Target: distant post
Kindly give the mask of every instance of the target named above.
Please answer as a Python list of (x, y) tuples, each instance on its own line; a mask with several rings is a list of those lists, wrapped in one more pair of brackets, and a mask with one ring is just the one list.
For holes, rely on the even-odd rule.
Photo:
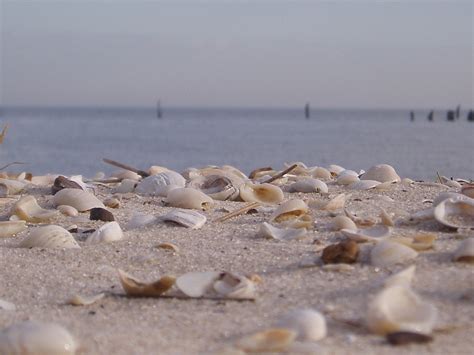
[(306, 103), (304, 110), (305, 118), (308, 119), (310, 118), (310, 107), (309, 103)]
[(414, 111), (410, 111), (410, 121), (413, 121), (411, 122), (415, 121), (415, 115)]
[(433, 121), (434, 112), (435, 111), (431, 110), (428, 115), (427, 117), (428, 121), (431, 121), (429, 122)]
[(474, 111), (472, 110), (470, 110), (468, 114), (467, 119), (470, 122), (474, 122)]
[(448, 110), (447, 113), (447, 120), (450, 121), (454, 121), (455, 119), (455, 112), (452, 110)]
[(162, 112), (160, 100), (158, 100), (157, 103), (157, 118), (160, 119), (162, 118)]
[(456, 108), (455, 115), (456, 119), (459, 119), (460, 117), (460, 108), (461, 108), (459, 104)]

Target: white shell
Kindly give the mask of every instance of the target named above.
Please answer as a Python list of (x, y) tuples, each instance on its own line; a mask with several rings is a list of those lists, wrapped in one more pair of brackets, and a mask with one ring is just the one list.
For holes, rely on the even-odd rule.
[(119, 199), (112, 197), (108, 198), (106, 198), (103, 203), (104, 203), (104, 205), (108, 207), (113, 208), (115, 209), (120, 207), (121, 203)]
[(288, 168), (293, 165), (296, 164), (296, 166), (291, 172), (292, 174), (297, 175), (308, 175), (310, 171), (310, 169), (302, 162), (286, 162), (284, 163), (285, 169)]
[(357, 175), (349, 174), (342, 174), (336, 178), (336, 184), (341, 185), (349, 185), (353, 183), (361, 181)]
[(280, 205), (271, 216), (269, 220), (279, 222), (297, 217), (308, 213), (308, 206), (303, 200), (297, 199), (293, 199), (285, 202)]
[(474, 262), (474, 238), (470, 238), (461, 242), (459, 246), (454, 253), (453, 258), (454, 261), (461, 261)]
[(114, 189), (114, 193), (124, 194), (128, 193), (133, 192), (138, 184), (137, 180), (127, 179), (123, 179), (120, 184)]
[(58, 207), (57, 205), (57, 210), (61, 212), (63, 215), (73, 217), (78, 215), (78, 211), (74, 207), (67, 205), (59, 205)]
[(19, 247), (29, 248), (33, 247), (48, 248), (64, 248), (68, 249), (73, 248), (80, 248), (80, 247), (71, 234), (65, 229), (59, 226), (55, 225), (51, 225), (49, 226), (37, 227), (33, 229), (29, 235), (24, 239), (20, 242)]
[(10, 195), (17, 194), (23, 191), (27, 185), (27, 183), (20, 181), (1, 178), (0, 179), (0, 184), (1, 184), (7, 188), (7, 194)]
[(447, 199), (451, 198), (455, 198), (461, 200), (469, 198), (462, 194), (454, 192), (442, 192), (433, 200), (432, 207), (436, 207), (437, 206), (442, 202)]
[(369, 303), (367, 318), (367, 323), (370, 330), (375, 333), (383, 335), (394, 332), (401, 331), (413, 332), (427, 334), (431, 333), (437, 318), (437, 312), (435, 307), (425, 301), (421, 300), (419, 296), (409, 288), (402, 286), (396, 285), (384, 289), (376, 295), (373, 301)]
[(0, 221), (0, 238), (11, 237), (24, 230), (27, 228), (26, 223), (26, 221), (22, 220), (18, 220), (20, 221)]
[(127, 170), (119, 170), (111, 174), (111, 177), (113, 177), (124, 180), (126, 179), (138, 181), (141, 179), (141, 176), (138, 174), (134, 172)]
[(104, 298), (105, 297), (105, 293), (100, 293), (95, 295), (89, 296), (76, 295), (71, 298), (68, 302), (70, 304), (75, 306), (79, 306), (90, 305)]
[(58, 210), (47, 210), (40, 207), (37, 202), (34, 196), (25, 196), (20, 199), (13, 207), (12, 213), (16, 215), (21, 219), (33, 223), (39, 223), (48, 221), (58, 215)]
[(88, 211), (93, 208), (106, 208), (101, 201), (91, 193), (78, 189), (65, 188), (59, 191), (54, 195), (53, 201), (56, 206), (63, 205), (67, 205), (71, 206), (75, 208), (80, 212)]
[(220, 275), (220, 272), (212, 271), (206, 272), (191, 272), (184, 274), (177, 278), (175, 284), (179, 290), (189, 297), (201, 297), (205, 295), (212, 287), (214, 283)]
[(11, 311), (15, 311), (16, 309), (15, 303), (14, 305), (13, 303), (0, 299), (0, 310)]
[(377, 225), (370, 228), (352, 230), (348, 229), (342, 229), (341, 232), (348, 238), (357, 242), (365, 242), (369, 241), (376, 242), (385, 239), (389, 237), (391, 232), (391, 228), (384, 225)]
[(89, 236), (86, 240), (86, 243), (91, 244), (106, 242), (112, 242), (120, 240), (123, 238), (123, 233), (118, 222), (114, 221), (106, 223)]
[(202, 192), (198, 190), (190, 188), (176, 188), (169, 191), (166, 201), (167, 204), (173, 207), (183, 208), (190, 209), (207, 210), (211, 208), (214, 202), (211, 198)]
[(474, 184), (468, 184), (464, 186), (463, 186), (461, 190), (461, 194), (462, 194), (466, 196), (474, 199)]
[(386, 267), (400, 263), (403, 263), (416, 257), (418, 254), (416, 251), (409, 247), (396, 242), (393, 242), (388, 240), (384, 240), (375, 245), (372, 250), (370, 258), (372, 265), (379, 267)]
[(410, 287), (415, 274), (416, 266), (414, 265), (410, 265), (410, 266), (397, 273), (392, 275), (386, 279), (384, 281), (384, 287), (388, 287), (397, 285), (401, 286)]
[(331, 224), (331, 229), (335, 231), (339, 231), (343, 229), (347, 230), (351, 230), (353, 231), (357, 230), (357, 226), (356, 225), (349, 217), (340, 215), (332, 219)]
[(30, 321), (26, 321), (21, 323), (15, 324), (3, 330), (0, 334), (0, 354), (17, 355), (72, 355), (76, 353), (78, 346), (72, 335), (66, 329), (59, 325), (52, 323)]
[(131, 230), (135, 229), (142, 228), (156, 221), (157, 219), (155, 216), (137, 213), (135, 213), (132, 217), (127, 223), (124, 228), (126, 230)]
[(381, 183), (386, 182), (400, 182), (401, 180), (393, 167), (387, 164), (376, 165), (371, 167), (366, 173), (361, 176), (361, 180), (373, 180), (381, 182)]
[(169, 171), (169, 169), (165, 167), (153, 165), (148, 169), (148, 173), (151, 175), (155, 175), (164, 172)]
[(331, 174), (332, 175), (337, 176), (341, 173), (346, 170), (346, 169), (341, 166), (334, 164), (330, 164), (327, 169)]
[(289, 191), (292, 192), (296, 192), (311, 193), (315, 192), (320, 193), (327, 193), (328, 191), (328, 186), (322, 181), (317, 179), (311, 178), (305, 178), (300, 180), (299, 180), (289, 186)]
[(244, 183), (243, 179), (237, 177), (233, 174), (223, 171), (221, 173), (212, 175), (200, 176), (190, 181), (188, 187), (194, 188), (199, 190), (206, 194), (215, 200), (219, 200), (223, 201), (228, 200), (236, 200), (239, 196), (240, 192), (239, 187)]
[(145, 178), (136, 186), (135, 191), (139, 194), (149, 196), (157, 196), (166, 197), (171, 189), (185, 186), (186, 181), (183, 176), (178, 173), (174, 171), (169, 170), (169, 171), (162, 172), (155, 175), (152, 175)]
[(474, 228), (474, 199), (465, 197), (461, 198), (451, 198), (444, 200), (434, 208), (434, 216), (436, 220), (446, 226), (453, 228)]
[(372, 189), (376, 187), (381, 184), (380, 182), (373, 180), (360, 180), (349, 185), (348, 188), (352, 190), (359, 190), (359, 191)]
[(330, 180), (331, 178), (331, 173), (326, 169), (322, 167), (317, 167), (313, 169), (311, 173), (312, 177), (326, 180)]
[(248, 279), (247, 277), (226, 272), (220, 274), (218, 279), (214, 282), (213, 286), (214, 290), (221, 296), (231, 299), (254, 299), (256, 296), (256, 290), (254, 282)]
[(346, 197), (345, 193), (341, 193), (336, 196), (328, 201), (320, 201), (318, 200), (312, 201), (311, 206), (319, 209), (329, 211), (333, 211), (338, 210), (344, 208)]
[(260, 226), (258, 234), (260, 236), (269, 239), (274, 239), (282, 241), (286, 241), (297, 240), (303, 238), (307, 235), (307, 230), (304, 228), (283, 228), (285, 229), (275, 227), (264, 221)]
[(381, 209), (381, 212), (380, 217), (383, 225), (387, 226), (388, 227), (393, 227), (395, 224), (393, 220), (392, 216), (383, 209)]
[(275, 204), (279, 203), (284, 200), (284, 195), (282, 190), (277, 186), (266, 183), (260, 184), (244, 183), (240, 188), (240, 196), (243, 201), (248, 202), (257, 202), (267, 204)]
[(297, 340), (306, 341), (317, 341), (323, 339), (327, 334), (326, 320), (322, 314), (312, 309), (298, 309), (288, 313), (277, 321), (276, 326), (280, 328), (290, 329), (297, 333)]
[(207, 219), (205, 216), (196, 211), (190, 210), (179, 209), (175, 209), (160, 217), (159, 218), (160, 220), (165, 221), (170, 221), (191, 229), (198, 229), (202, 227), (205, 223)]

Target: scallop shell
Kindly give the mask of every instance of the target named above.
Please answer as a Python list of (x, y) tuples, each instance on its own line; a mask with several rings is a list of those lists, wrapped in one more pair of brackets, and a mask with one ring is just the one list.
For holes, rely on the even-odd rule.
[(320, 193), (327, 193), (328, 191), (328, 186), (322, 181), (317, 179), (311, 178), (306, 178), (297, 181), (291, 185), (289, 187), (289, 191), (292, 192), (315, 193), (313, 192)]
[(375, 188), (382, 183), (379, 182), (374, 180), (360, 180), (349, 185), (348, 188), (352, 190), (358, 190), (360, 191), (367, 190)]
[(474, 263), (474, 238), (470, 238), (461, 242), (459, 246), (454, 253), (453, 257), (453, 261)]
[(302, 228), (297, 229), (293, 228), (287, 228), (283, 229), (279, 228), (273, 226), (265, 222), (261, 224), (258, 234), (260, 236), (269, 239), (275, 239), (281, 241), (287, 241), (296, 240), (306, 237), (307, 233), (306, 229)]
[(370, 258), (372, 265), (379, 267), (386, 267), (400, 263), (403, 263), (416, 257), (419, 254), (411, 248), (396, 242), (394, 242), (387, 240), (385, 240), (380, 242), (374, 246), (371, 252)]
[(26, 221), (22, 220), (18, 220), (20, 221), (0, 221), (0, 238), (11, 237), (24, 230), (27, 228), (26, 223)]
[(78, 189), (73, 189), (67, 188), (61, 190), (54, 195), (53, 201), (56, 206), (63, 205), (67, 205), (71, 206), (75, 208), (80, 212), (84, 212), (97, 207), (106, 208), (101, 201), (91, 193)]
[(198, 229), (202, 227), (205, 223), (207, 219), (205, 216), (196, 211), (190, 210), (179, 209), (175, 209), (160, 217), (159, 218), (160, 220), (165, 221), (170, 221), (178, 224), (187, 228), (194, 229)]
[(437, 317), (437, 312), (435, 307), (427, 302), (420, 299), (418, 295), (409, 288), (402, 286), (396, 285), (384, 289), (379, 293), (369, 305), (367, 317), (367, 323), (370, 330), (375, 333), (383, 335), (394, 332), (401, 331), (408, 331), (426, 334), (430, 334), (435, 324)]
[(268, 354), (286, 351), (296, 338), (297, 336), (296, 332), (286, 329), (275, 328), (259, 332), (243, 338), (236, 342), (235, 346), (240, 349), (248, 353)]
[(322, 167), (317, 167), (313, 169), (311, 173), (312, 177), (326, 180), (330, 180), (331, 178), (331, 173), (326, 169)]
[(15, 324), (3, 330), (0, 334), (0, 354), (49, 355), (72, 355), (76, 353), (78, 345), (71, 334), (64, 328), (58, 324), (32, 321), (27, 321)]
[(266, 183), (260, 184), (244, 183), (240, 188), (240, 196), (243, 201), (248, 202), (257, 202), (265, 204), (275, 204), (279, 203), (284, 200), (284, 195), (282, 190), (277, 186)]
[(226, 175), (213, 175), (201, 176), (192, 180), (187, 186), (193, 188), (200, 190), (215, 200), (219, 200), (223, 201), (228, 200), (236, 200), (239, 196), (240, 193), (239, 186), (244, 183), (243, 179), (233, 177), (231, 173)]
[(184, 188), (186, 181), (182, 175), (174, 171), (169, 170), (169, 171), (162, 172), (155, 175), (152, 175), (145, 178), (135, 187), (135, 192), (141, 195), (150, 196), (157, 196), (166, 197), (169, 191), (175, 188)]
[(370, 241), (372, 242), (376, 242), (380, 241), (389, 237), (391, 232), (391, 228), (384, 225), (378, 225), (363, 229), (352, 230), (348, 229), (342, 229), (341, 232), (348, 238), (354, 241), (359, 242), (366, 242)]
[(20, 242), (19, 247), (28, 248), (34, 247), (47, 248), (64, 248), (69, 249), (76, 248), (80, 248), (80, 247), (70, 232), (60, 226), (54, 225), (49, 226), (37, 227), (33, 229), (29, 235), (24, 239)]
[(414, 265), (410, 265), (410, 266), (397, 273), (392, 275), (386, 279), (384, 281), (384, 287), (389, 287), (397, 285), (399, 286), (410, 287), (415, 274), (416, 266)]
[(67, 205), (60, 205), (56, 207), (58, 211), (60, 211), (63, 215), (73, 217), (78, 215), (78, 211), (74, 207)]
[(276, 327), (293, 330), (297, 333), (297, 340), (304, 341), (317, 341), (323, 339), (327, 334), (326, 320), (322, 314), (312, 309), (297, 309), (288, 313), (277, 321)]
[(134, 191), (138, 183), (136, 180), (128, 179), (123, 179), (120, 184), (114, 189), (114, 193), (123, 194), (129, 193)]
[(346, 216), (339, 215), (332, 219), (331, 224), (331, 229), (335, 231), (339, 231), (343, 229), (347, 230), (351, 230), (353, 231), (357, 230), (357, 226), (356, 225), (351, 219)]
[(361, 176), (361, 180), (373, 180), (381, 182), (381, 183), (386, 182), (400, 182), (401, 180), (393, 167), (387, 164), (376, 165), (371, 167), (366, 173)]
[(113, 221), (114, 222), (108, 222), (103, 225), (93, 233), (86, 239), (86, 243), (91, 244), (106, 242), (112, 242), (117, 241), (123, 239), (123, 234), (122, 230), (117, 222)]
[(434, 218), (440, 223), (446, 226), (457, 229), (458, 228), (474, 228), (474, 199), (466, 197), (464, 198), (450, 198), (443, 201), (434, 208)]
[(143, 282), (136, 279), (127, 273), (119, 269), (118, 271), (121, 284), (128, 297), (129, 296), (134, 297), (155, 297), (161, 295), (167, 291), (175, 284), (176, 278), (172, 276), (163, 276), (157, 281), (150, 283)]
[(218, 279), (214, 282), (213, 286), (214, 290), (220, 295), (228, 299), (246, 299), (250, 300), (256, 298), (256, 291), (255, 284), (251, 280), (244, 276), (239, 275), (227, 272), (224, 272), (219, 275)]
[(298, 199), (294, 199), (285, 202), (280, 205), (271, 216), (270, 219), (271, 221), (280, 222), (307, 214), (308, 210), (308, 205), (302, 200)]
[(210, 197), (198, 190), (191, 188), (177, 188), (171, 190), (168, 194), (166, 201), (167, 204), (173, 207), (183, 208), (190, 209), (207, 210), (211, 208), (214, 202)]
[(18, 201), (14, 206), (12, 212), (21, 219), (33, 223), (39, 223), (48, 221), (57, 216), (59, 212), (56, 210), (48, 210), (41, 208), (38, 204), (36, 200), (33, 196), (25, 196)]

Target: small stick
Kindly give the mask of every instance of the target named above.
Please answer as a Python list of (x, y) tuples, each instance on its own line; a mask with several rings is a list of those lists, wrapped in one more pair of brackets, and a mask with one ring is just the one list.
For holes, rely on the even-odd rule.
[(438, 171), (436, 173), (440, 184), (443, 184), (441, 177)]
[(105, 158), (103, 158), (103, 160), (104, 162), (117, 167), (134, 172), (143, 177), (147, 177), (151, 175), (146, 172), (135, 168), (119, 162)]
[(104, 184), (115, 183), (119, 183), (124, 179), (120, 178), (112, 178), (108, 179), (95, 179), (89, 180), (86, 182), (99, 183)]
[(9, 163), (1, 167), (0, 166), (0, 171), (7, 168), (8, 167), (12, 165), (21, 165), (26, 164), (28, 163), (18, 162), (13, 162)]
[(270, 183), (282, 177), (286, 174), (290, 172), (296, 168), (297, 166), (297, 164), (293, 164), (288, 168), (270, 178), (263, 182), (264, 183)]
[(242, 214), (243, 214), (250, 210), (259, 206), (260, 204), (257, 202), (253, 202), (239, 209), (229, 213), (226, 215), (217, 219), (216, 222), (222, 222), (239, 215)]

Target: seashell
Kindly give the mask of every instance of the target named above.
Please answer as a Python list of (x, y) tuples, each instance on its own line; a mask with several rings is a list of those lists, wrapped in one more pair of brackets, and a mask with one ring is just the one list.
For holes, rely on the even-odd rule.
[(434, 208), (434, 218), (440, 223), (451, 228), (457, 229), (458, 228), (474, 228), (474, 199), (465, 197), (461, 198), (450, 198), (443, 201)]
[(188, 168), (181, 172), (181, 174), (187, 181), (191, 180), (200, 176), (202, 176), (200, 170), (192, 167), (190, 168)]
[(121, 203), (117, 198), (106, 198), (103, 203), (107, 207), (115, 209), (120, 207)]
[(63, 205), (67, 205), (71, 206), (75, 208), (80, 212), (88, 211), (93, 208), (98, 207), (104, 208), (105, 207), (101, 201), (91, 193), (78, 189), (65, 188), (61, 190), (54, 195), (53, 202), (55, 206)]
[(149, 175), (155, 175), (160, 173), (169, 171), (169, 169), (165, 167), (153, 165), (148, 170)]
[(372, 265), (379, 267), (386, 267), (394, 265), (399, 263), (403, 263), (416, 257), (419, 254), (411, 248), (396, 242), (393, 242), (388, 240), (384, 240), (374, 246), (371, 252), (370, 258)]
[(385, 279), (384, 283), (384, 287), (389, 287), (397, 285), (399, 286), (410, 287), (415, 274), (416, 266), (414, 265), (410, 265), (410, 266), (397, 273), (392, 275), (386, 279)]
[(63, 176), (58, 176), (54, 181), (51, 190), (53, 195), (57, 193), (59, 191), (65, 188), (71, 188), (87, 190), (82, 188), (80, 184), (67, 178)]
[(355, 268), (351, 265), (343, 263), (338, 263), (334, 264), (326, 264), (322, 266), (322, 270), (330, 272), (350, 272), (354, 270)]
[(176, 279), (176, 285), (180, 291), (189, 297), (196, 298), (204, 296), (213, 286), (214, 282), (218, 279), (221, 274), (220, 272), (212, 271), (206, 272), (191, 272), (184, 274), (180, 276)]
[(330, 180), (331, 178), (331, 173), (326, 169), (322, 167), (315, 167), (311, 172), (312, 177), (315, 178), (327, 180)]
[(378, 191), (386, 191), (391, 189), (394, 184), (394, 182), (383, 182), (385, 183), (381, 183), (377, 185), (376, 185), (374, 189)]
[(409, 237), (394, 237), (390, 239), (390, 240), (407, 246), (417, 251), (425, 250), (433, 248), (433, 243), (436, 238), (436, 234), (430, 233), (422, 233)]
[(179, 253), (180, 250), (179, 249), (175, 244), (167, 242), (163, 242), (165, 243), (161, 243), (156, 246), (158, 248), (167, 250), (171, 250), (176, 253)]
[(346, 169), (340, 166), (335, 164), (330, 164), (327, 169), (331, 174), (333, 176), (337, 176), (341, 173), (346, 170)]
[(39, 223), (48, 221), (57, 216), (59, 212), (56, 210), (48, 210), (41, 208), (38, 204), (36, 200), (33, 196), (25, 196), (20, 199), (14, 206), (12, 210), (12, 214), (14, 214), (23, 220), (33, 223)]
[(63, 215), (71, 217), (77, 216), (79, 212), (74, 207), (67, 205), (60, 205), (56, 207), (58, 211), (60, 211)]
[(331, 229), (335, 231), (339, 231), (343, 229), (355, 231), (357, 228), (356, 224), (349, 218), (346, 216), (339, 215), (332, 219), (331, 224)]
[(159, 296), (166, 292), (175, 284), (176, 278), (172, 276), (163, 276), (157, 281), (150, 283), (146, 283), (138, 280), (134, 278), (130, 275), (123, 271), (118, 269), (119, 276), (121, 284), (127, 296), (134, 297), (154, 297)]
[(152, 175), (145, 178), (135, 187), (135, 192), (141, 195), (150, 196), (157, 196), (166, 197), (169, 191), (175, 188), (182, 188), (185, 186), (186, 182), (185, 178), (177, 172), (169, 170), (169, 171), (162, 172), (155, 175)]
[(187, 228), (194, 229), (198, 229), (202, 227), (205, 223), (207, 219), (205, 216), (196, 211), (180, 209), (175, 209), (160, 217), (159, 218), (160, 220), (168, 222), (170, 221), (178, 224)]
[(302, 200), (298, 199), (294, 199), (285, 202), (281, 204), (271, 216), (270, 219), (271, 221), (280, 222), (291, 219), (307, 214), (308, 210), (308, 205)]
[(228, 299), (246, 299), (250, 300), (256, 298), (256, 291), (255, 284), (249, 279), (247, 277), (234, 274), (228, 272), (224, 272), (220, 274), (218, 279), (214, 282), (213, 287), (216, 292), (220, 295)]
[(141, 176), (138, 174), (134, 172), (127, 170), (119, 170), (111, 174), (111, 177), (124, 180), (126, 179), (138, 181), (141, 179)]
[(426, 334), (430, 334), (435, 324), (437, 317), (437, 312), (435, 307), (425, 301), (421, 300), (419, 296), (409, 288), (402, 286), (396, 285), (384, 289), (378, 293), (369, 305), (367, 316), (367, 323), (370, 330), (377, 334), (386, 335), (384, 334), (400, 331), (408, 331)]
[(343, 234), (348, 238), (354, 241), (363, 243), (364, 242), (377, 242), (381, 240), (385, 239), (389, 237), (391, 232), (391, 228), (384, 225), (378, 225), (364, 229), (350, 230), (346, 229), (342, 229), (341, 232)]
[(454, 253), (453, 257), (453, 261), (474, 263), (474, 238), (469, 238), (460, 243), (459, 247), (458, 247)]
[(57, 175), (47, 174), (49, 175), (33, 176), (32, 175), (31, 182), (31, 183), (37, 186), (51, 186), (54, 182), (54, 180), (59, 176)]
[(432, 206), (435, 207), (445, 200), (451, 198), (456, 198), (462, 200), (466, 199), (468, 198), (464, 195), (459, 193), (453, 192), (441, 192), (433, 201)]
[(322, 181), (317, 179), (311, 178), (306, 178), (297, 181), (288, 187), (290, 192), (294, 192), (313, 193), (313, 192), (320, 193), (326, 193), (328, 192), (328, 188), (326, 184)]
[(26, 221), (22, 220), (18, 220), (20, 221), (0, 221), (0, 238), (11, 237), (24, 230), (27, 228), (26, 223)]
[(345, 263), (350, 264), (356, 262), (359, 254), (359, 248), (356, 242), (350, 241), (344, 241), (339, 243), (330, 245), (324, 248), (321, 258), (324, 264), (336, 264)]
[(26, 188), (27, 184), (26, 182), (2, 178), (0, 178), (0, 184), (5, 187), (3, 189), (4, 191), (6, 186), (7, 195), (11, 195), (18, 194), (24, 190)]
[(291, 166), (296, 164), (296, 166), (295, 168), (291, 170), (291, 173), (295, 175), (309, 175), (310, 171), (310, 170), (304, 163), (300, 162), (286, 162), (285, 164), (284, 162), (285, 169), (290, 168)]
[(115, 219), (114, 215), (109, 211), (104, 208), (93, 208), (90, 210), (90, 214), (89, 219), (92, 220), (98, 220), (107, 222), (112, 221), (116, 220)]
[(373, 180), (378, 181), (382, 183), (387, 182), (400, 182), (401, 180), (393, 167), (387, 164), (376, 165), (371, 167), (366, 173), (361, 176), (361, 180)]
[(234, 176), (239, 178), (243, 180), (247, 180), (247, 177), (242, 171), (235, 167), (230, 165), (224, 165), (220, 168), (225, 172), (228, 172), (232, 174)]
[(465, 195), (466, 196), (474, 199), (474, 184), (465, 184), (461, 189), (461, 194)]
[(79, 306), (90, 305), (104, 298), (105, 297), (105, 293), (101, 293), (91, 296), (86, 296), (76, 295), (71, 298), (67, 303), (75, 306)]
[(243, 179), (233, 177), (231, 173), (226, 175), (213, 175), (201, 176), (192, 180), (187, 186), (193, 188), (200, 190), (215, 200), (219, 200), (223, 201), (228, 200), (236, 200), (239, 196), (240, 193), (239, 186), (245, 183)]
[(9, 193), (8, 188), (5, 184), (1, 183), (0, 184), (0, 198), (4, 198), (8, 196)]
[(359, 177), (357, 175), (349, 174), (342, 174), (336, 178), (336, 184), (341, 185), (349, 185), (360, 181)]
[(361, 180), (357, 182), (355, 182), (353, 183), (348, 186), (349, 189), (354, 190), (358, 190), (360, 191), (372, 189), (376, 187), (381, 184), (380, 182), (372, 180)]
[(348, 209), (344, 209), (344, 211), (345, 215), (353, 221), (356, 225), (361, 226), (367, 227), (368, 226), (372, 226), (376, 224), (376, 220), (372, 218), (368, 217), (361, 217), (357, 216), (349, 211)]
[(154, 222), (158, 219), (154, 216), (143, 214), (137, 213), (132, 216), (132, 217), (125, 226), (124, 229), (127, 230), (131, 230), (135, 229), (142, 228)]
[(297, 229), (291, 228), (284, 229), (278, 228), (273, 226), (268, 223), (264, 222), (260, 227), (258, 234), (260, 236), (269, 239), (275, 239), (281, 241), (287, 241), (296, 240), (306, 237), (307, 233), (306, 229), (302, 228)]
[(245, 337), (236, 342), (235, 346), (247, 353), (257, 353), (261, 354), (266, 353), (271, 353), (282, 352), (288, 349), (289, 346), (293, 343), (297, 336), (297, 332), (287, 329), (274, 328), (256, 333), (250, 336)]
[(129, 179), (123, 179), (120, 184), (114, 189), (114, 193), (124, 194), (128, 193), (133, 192), (138, 184), (139, 183), (135, 180)]
[(240, 186), (240, 196), (243, 201), (248, 202), (257, 202), (265, 204), (275, 204), (279, 203), (284, 200), (284, 195), (282, 190), (277, 186), (268, 183), (258, 184), (246, 183)]
[(297, 309), (288, 313), (279, 319), (276, 324), (276, 327), (295, 331), (297, 335), (297, 340), (304, 341), (317, 341), (323, 339), (327, 334), (326, 320), (322, 314), (312, 309)]
[(14, 311), (16, 310), (16, 306), (13, 303), (0, 299), (0, 310), (10, 311)]
[(123, 234), (122, 230), (117, 222), (113, 221), (114, 222), (108, 222), (103, 225), (93, 233), (86, 239), (86, 243), (91, 244), (95, 244), (105, 242), (112, 242), (117, 241), (123, 239)]
[(434, 217), (434, 208), (429, 208), (423, 210), (417, 211), (411, 214), (409, 218), (410, 223), (411, 222), (416, 223), (433, 219)]
[(450, 179), (445, 176), (441, 176), (440, 179), (442, 183), (443, 184), (450, 187), (457, 188), (462, 188), (462, 185), (458, 182), (454, 180)]
[(58, 324), (32, 321), (27, 321), (15, 324), (5, 329), (0, 332), (0, 353), (2, 354), (47, 355), (74, 355), (78, 349), (78, 346), (72, 335), (64, 328)]
[(167, 204), (173, 207), (183, 208), (190, 209), (207, 210), (211, 208), (214, 203), (210, 197), (198, 190), (190, 188), (177, 188), (171, 190), (168, 194), (166, 201)]
[(387, 226), (388, 227), (393, 227), (395, 224), (393, 220), (391, 215), (390, 215), (383, 209), (381, 209), (381, 212), (380, 217), (383, 225)]
[(328, 211), (332, 211), (344, 208), (346, 197), (346, 195), (342, 193), (333, 198), (329, 201), (324, 204), (321, 209), (324, 210)]
[(258, 179), (263, 176), (268, 175), (272, 175), (277, 173), (273, 168), (269, 167), (261, 167), (263, 168), (254, 169), (249, 175), (249, 179), (253, 180)]
[(311, 216), (307, 214), (303, 214), (305, 215), (298, 216), (292, 219), (287, 220), (279, 222), (279, 226), (287, 228), (299, 229), (302, 228), (309, 229), (313, 228), (315, 222)]
[(402, 184), (406, 186), (407, 186), (411, 185), (415, 183), (415, 181), (409, 178), (403, 178), (401, 181)]
[(69, 231), (59, 226), (55, 225), (49, 225), (51, 226), (46, 226), (34, 228), (28, 236), (20, 242), (19, 247), (26, 248), (38, 247), (43, 248), (66, 248), (64, 249), (81, 248)]

